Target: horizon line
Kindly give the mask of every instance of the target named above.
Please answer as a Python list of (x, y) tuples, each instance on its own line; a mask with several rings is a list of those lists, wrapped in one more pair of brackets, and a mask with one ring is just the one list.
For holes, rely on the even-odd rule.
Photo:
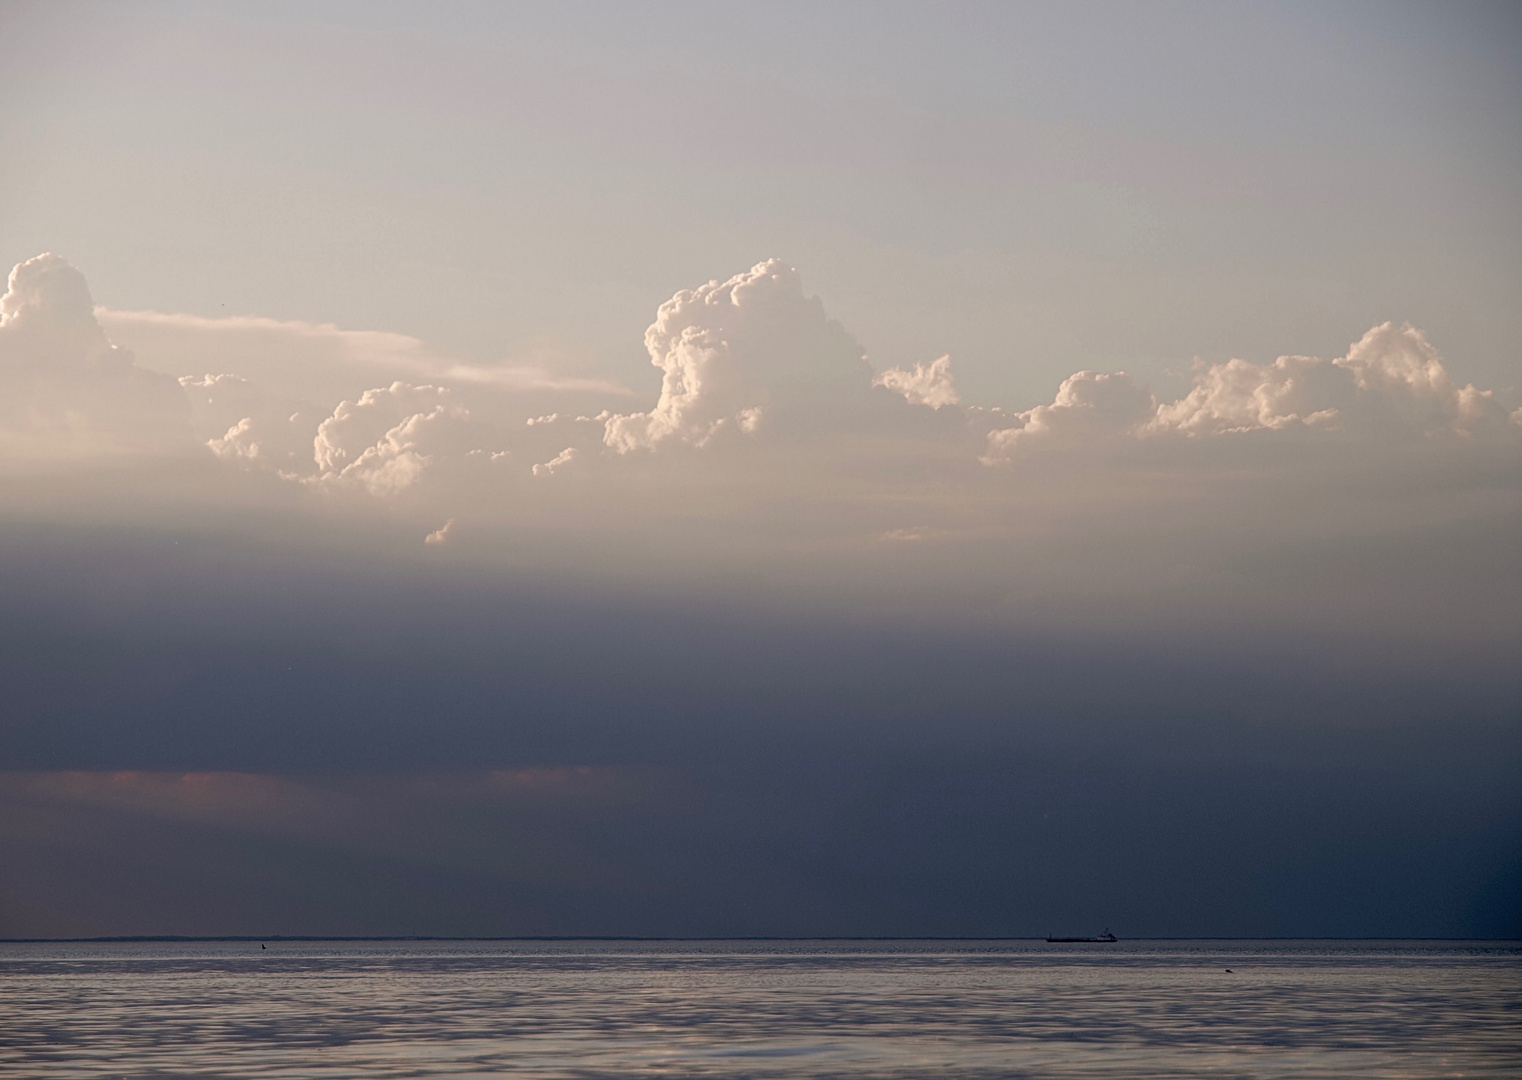
[(922, 941), (961, 942), (995, 941), (1000, 942), (1034, 941), (1045, 944), (1108, 944), (1155, 941), (1322, 941), (1374, 942), (1379, 941), (1419, 942), (1522, 942), (1521, 938), (1444, 937), (1422, 936), (1160, 936), (1121, 938), (1116, 942), (1053, 942), (1041, 936), (881, 935), (782, 936), (776, 935), (730, 936), (544, 935), (470, 936), (436, 935), (119, 935), (115, 936), (0, 938), (0, 944), (280, 942), (683, 942), (807, 942), (899, 942)]

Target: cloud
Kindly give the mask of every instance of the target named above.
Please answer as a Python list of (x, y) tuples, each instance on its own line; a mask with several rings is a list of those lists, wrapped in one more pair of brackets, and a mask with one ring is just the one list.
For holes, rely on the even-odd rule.
[(1255, 430), (1282, 431), (1295, 427), (1359, 433), (1379, 437), (1504, 431), (1510, 419), (1492, 394), (1469, 385), (1459, 388), (1451, 379), (1440, 356), (1418, 329), (1386, 323), (1369, 330), (1343, 357), (1327, 362), (1313, 357), (1285, 356), (1265, 366), (1236, 360), (1199, 369), (1189, 395), (1159, 409), (1150, 430), (1199, 436), (1228, 434)]
[[(804, 603), (832, 593), (962, 596), (975, 606), (1054, 604), (1050, 596), (1140, 595), (1226, 574), (1225, 563), (1281, 544), (1492, 520), (1515, 506), (1522, 427), (1493, 394), (1455, 380), (1432, 343), (1411, 326), (1378, 325), (1333, 361), (1292, 355), (1261, 365), (1238, 360), (1198, 365), (1184, 394), (1166, 401), (1128, 372), (1080, 371), (1062, 381), (1051, 401), (1015, 410), (962, 402), (948, 357), (874, 375), (859, 343), (804, 291), (798, 272), (776, 260), (675, 295), (660, 307), (644, 339), (663, 385), (644, 411), (618, 412), (579, 391), (511, 391), (466, 380), (360, 382), (392, 367), (438, 365), (417, 340), (258, 320), (139, 320), (207, 346), (177, 381), (144, 370), (104, 337), (79, 274), (61, 261), (35, 260), (16, 269), (0, 329), (6, 379), (41, 370), (58, 416), (109, 417), (121, 444), (169, 433), (203, 464), (193, 488), (169, 470), (141, 472), (142, 506), (177, 506), (187, 518), (244, 500), (352, 525), (363, 543), (380, 543), (370, 512), (398, 523), (406, 550), (455, 542), (449, 521), (470, 520), (472, 558), (693, 589), (717, 580), (792, 581)], [(154, 394), (138, 398), (115, 391), (137, 379)], [(368, 347), (374, 363), (338, 355)], [(6, 442), (5, 462), (25, 459)], [(254, 364), (254, 343), (271, 354)]]
[(313, 436), (324, 410), (289, 396), (269, 393), (263, 386), (233, 373), (209, 374), (181, 376), (178, 380), (190, 405), (191, 425), (197, 437), (217, 458), (249, 467), (261, 467), (294, 475), (310, 468)]
[(208, 440), (207, 445), (218, 458), (229, 461), (255, 461), (260, 457), (261, 446), (253, 437), (253, 422), (251, 417), (244, 417), (229, 428), (222, 437)]
[[(1077, 372), (1062, 382), (1052, 402), (1017, 412), (962, 404), (948, 357), (872, 375), (859, 343), (804, 292), (798, 271), (773, 258), (725, 280), (679, 291), (660, 307), (644, 338), (651, 363), (663, 372), (659, 396), (648, 410), (629, 413), (578, 411), (572, 405), (583, 392), (625, 393), (609, 380), (558, 377), (520, 367), (489, 368), (450, 360), (410, 336), (247, 317), (218, 319), (94, 308), (81, 274), (56, 256), (40, 256), (14, 269), (0, 324), (0, 372), (9, 382), (7, 434), (70, 440), (76, 447), (184, 445), (187, 427), (212, 456), (245, 469), (260, 469), (321, 490), (358, 489), (382, 498), (419, 488), (428, 476), (463, 497), (464, 478), (440, 472), (471, 458), (497, 462), (505, 475), (550, 476), (575, 461), (602, 473), (639, 451), (754, 443), (791, 469), (788, 446), (807, 446), (811, 485), (830, 484), (840, 493), (872, 476), (878, 485), (957, 461), (1000, 465), (1032, 451), (1073, 456), (1156, 440), (1213, 441), (1251, 432), (1364, 440), (1448, 437), (1515, 439), (1520, 426), (1493, 394), (1452, 380), (1440, 355), (1417, 329), (1389, 323), (1373, 328), (1335, 361), (1290, 355), (1262, 365), (1235, 359), (1197, 367), (1188, 393), (1166, 403), (1126, 372)], [(216, 363), (219, 374), (180, 374), (177, 388), (108, 341), (97, 317), (121, 332), (154, 332), (170, 354)], [(428, 373), (439, 381), (404, 379), (346, 389), (377, 372)], [(1268, 442), (1257, 449), (1259, 467), (1273, 469), (1275, 452)], [(523, 408), (530, 400), (562, 406), (538, 412)], [(747, 483), (779, 483), (756, 472)]]
[(178, 356), (231, 355), (246, 360), (252, 374), (275, 375), (285, 381), (311, 382), (298, 367), (310, 367), (318, 357), (325, 391), (335, 377), (373, 381), (379, 374), (406, 380), (464, 384), (514, 391), (545, 391), (627, 397), (635, 392), (612, 378), (564, 375), (543, 361), (492, 364), (472, 363), (439, 353), (419, 338), (392, 332), (341, 329), (335, 325), (247, 316), (212, 318), (187, 314), (119, 310), (102, 307), (95, 310), (100, 322), (116, 334), (151, 342), (161, 364), (173, 364)]
[[(329, 852), (371, 851), (436, 865), (451, 863), (473, 839), (458, 829), (463, 819), (484, 814), (497, 828), (482, 831), (473, 838), (487, 860), (476, 869), (515, 872), (524, 869), (514, 858), (503, 858), (501, 826), (517, 817), (542, 829), (548, 815), (563, 822), (610, 816), (618, 820), (667, 814), (678, 779), (663, 769), (596, 766), (563, 766), (371, 775), (362, 774), (285, 776), (258, 772), (122, 770), (0, 771), (0, 802), (13, 817), (19, 804), (29, 816), (64, 809), (90, 810), (120, 823), (145, 820), (181, 824), (219, 832), (221, 846), (241, 834), (314, 844)], [(542, 880), (555, 874), (553, 854), (537, 868)]]
[(656, 770), (625, 767), (563, 766), (381, 776), (294, 777), (229, 771), (190, 772), (133, 770), (0, 771), (0, 794), (199, 822), (238, 825), (258, 831), (278, 831), (320, 818), (341, 819), (351, 828), (374, 816), (382, 803), (401, 797), (451, 803), (466, 801), (516, 804), (631, 803), (647, 799), (656, 783), (671, 781)]
[(162, 772), (127, 770), (106, 772), (78, 771), (22, 773), (0, 773), (0, 791), (53, 801), (85, 804), (121, 811), (205, 822), (289, 823), (333, 812), (335, 798), (330, 794), (284, 778), (236, 772)]
[(881, 386), (901, 395), (910, 403), (926, 405), (936, 409), (960, 403), (960, 397), (954, 385), (949, 355), (944, 355), (927, 365), (917, 363), (913, 369), (892, 368), (880, 373), (873, 381), (873, 386)]
[[(1051, 403), (1013, 412), (961, 404), (948, 357), (872, 375), (860, 346), (803, 288), (798, 272), (773, 258), (729, 279), (679, 291), (660, 307), (644, 338), (651, 363), (663, 372), (659, 397), (646, 412), (586, 414), (570, 407), (575, 393), (625, 393), (610, 380), (557, 378), (541, 368), (475, 366), (450, 360), (411, 336), (245, 317), (221, 319), (93, 309), (78, 271), (45, 258), (17, 267), (4, 330), (15, 338), (27, 327), (27, 311), (50, 312), (50, 347), (77, 357), (115, 354), (91, 311), (123, 331), (176, 335), (211, 351), (197, 358), (230, 361), (220, 374), (180, 376), (196, 436), (216, 458), (330, 489), (351, 487), (382, 498), (417, 488), (442, 467), (471, 457), (522, 461), (523, 475), (550, 476), (575, 460), (602, 470), (638, 451), (762, 441), (780, 455), (789, 443), (817, 444), (810, 452), (815, 485), (839, 469), (905, 472), (919, 461), (1006, 463), (1030, 451), (1083, 456), (1139, 441), (1173, 438), (1206, 440), (1250, 433), (1316, 432), (1361, 439), (1515, 433), (1517, 424), (1489, 392), (1454, 383), (1436, 351), (1417, 329), (1386, 324), (1373, 329), (1336, 361), (1288, 355), (1263, 366), (1240, 360), (1198, 367), (1188, 394), (1166, 403), (1125, 372), (1078, 372), (1063, 381)], [(510, 387), (567, 406), (515, 420)], [(404, 377), (322, 398), (366, 372), (428, 373), (428, 384)], [(240, 351), (252, 342), (271, 354), (253, 364)], [(145, 414), (133, 416), (135, 431), (157, 428)], [(1272, 468), (1273, 450), (1264, 446), (1262, 465)], [(571, 417), (591, 430), (570, 430)], [(80, 396), (71, 382), (64, 399)]]
[(448, 543), (453, 535), (457, 524), (457, 518), (449, 518), (442, 526), (427, 535), (424, 540), (425, 545), (436, 546), (442, 546)]
[(1267, 366), (1234, 359), (1198, 370), (1193, 388), (1184, 399), (1159, 407), (1152, 430), (1171, 430), (1193, 436), (1219, 435), (1256, 430), (1280, 431), (1296, 425), (1311, 427), (1331, 425), (1341, 412), (1331, 401), (1347, 399), (1351, 381), (1341, 386), (1343, 373), (1317, 359), (1306, 357), (1282, 357)]
[(567, 447), (552, 459), (546, 462), (533, 465), (531, 473), (535, 476), (544, 476), (551, 475), (567, 466), (578, 457), (578, 450), (574, 447)]
[(1007, 461), (1018, 447), (1036, 442), (1072, 446), (1110, 439), (1118, 435), (1135, 434), (1155, 416), (1156, 403), (1150, 391), (1123, 372), (1099, 373), (1080, 371), (1062, 382), (1052, 404), (1039, 406), (1017, 415), (1018, 425), (989, 433), (987, 451), (981, 460), (988, 464)]
[(313, 481), (328, 485), (354, 484), (376, 495), (392, 494), (416, 484), (424, 472), (439, 456), (462, 455), (469, 450), (462, 430), (469, 412), (450, 403), (448, 389), (431, 386), (415, 386), (397, 381), (389, 387), (368, 390), (356, 401), (342, 401), (330, 416), (319, 424), (312, 450), (318, 471)]
[(798, 272), (773, 258), (723, 282), (713, 281), (695, 290), (683, 290), (661, 305), (644, 339), (652, 364), (663, 371), (661, 395), (650, 411), (613, 416), (606, 421), (604, 443), (619, 455), (678, 443), (701, 448), (724, 434), (755, 435), (766, 426), (789, 432), (815, 424), (866, 398), (871, 374), (859, 344), (827, 315), (820, 300), (804, 296)]
[(174, 379), (139, 368), (130, 352), (113, 346), (96, 320), (88, 287), (81, 273), (60, 256), (45, 253), (16, 266), (9, 275), (8, 290), (0, 301), (0, 442), (7, 456), (87, 456), (99, 454), (187, 452), (193, 447), (186, 398)]
[[(421, 456), (428, 456), (430, 473), (471, 449), (502, 458), (508, 428), (522, 424), (523, 417), (561, 405), (571, 413), (592, 412), (628, 398), (633, 391), (614, 379), (562, 370), (575, 362), (551, 342), (537, 342), (517, 361), (497, 363), (469, 362), (441, 353), (416, 337), (398, 333), (342, 329), (333, 325), (243, 316), (219, 318), (97, 307), (94, 314), (112, 335), (132, 342), (147, 368), (177, 376), (189, 402), (194, 439), (216, 456), (243, 469), (304, 481), (321, 480), (324, 489), (357, 488), (381, 497), (416, 488)], [(376, 449), (369, 462), (340, 479), (314, 467), (313, 452), (318, 426), (346, 401), (352, 409), (370, 391), (386, 391), (395, 383), (448, 389), (452, 405), (471, 414), (474, 447), (456, 446), (424, 455), (415, 445)], [(373, 468), (389, 456), (392, 462), (383, 474)], [(366, 445), (376, 447), (384, 431)]]
[(1190, 392), (1175, 402), (1157, 403), (1149, 390), (1121, 372), (1109, 375), (1079, 372), (1063, 383), (1053, 403), (1017, 415), (1018, 425), (991, 431), (983, 461), (987, 464), (1007, 463), (1023, 447), (1057, 443), (1090, 445), (1119, 436), (1144, 439), (1181, 435), (1199, 441), (1249, 433), (1319, 432), (1328, 438), (1382, 441), (1443, 436), (1517, 438), (1518, 425), (1491, 392), (1453, 382), (1440, 355), (1417, 328), (1387, 323), (1372, 328), (1341, 357), (1328, 361), (1313, 357), (1285, 356), (1263, 366), (1234, 358), (1219, 364), (1197, 366)]

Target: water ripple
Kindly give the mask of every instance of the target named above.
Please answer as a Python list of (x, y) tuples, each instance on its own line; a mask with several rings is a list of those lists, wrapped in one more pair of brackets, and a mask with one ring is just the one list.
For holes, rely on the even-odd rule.
[(108, 1077), (408, 1078), (513, 1074), (530, 1078), (683, 1077), (1356, 1077), (1517, 1076), (1522, 1070), (1522, 949), (1510, 946), (1403, 943), (1129, 943), (1099, 947), (1022, 942), (426, 943), (220, 943), (0, 944), (0, 1073), (103, 1080)]

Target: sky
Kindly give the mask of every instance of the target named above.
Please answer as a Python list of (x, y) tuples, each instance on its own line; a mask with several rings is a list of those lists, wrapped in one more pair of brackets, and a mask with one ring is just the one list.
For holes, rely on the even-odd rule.
[(190, 934), (1036, 936), (1516, 936), (1522, 928), (1522, 186), (1522, 16), (1504, 4), (1026, 4), (964, 5), (0, 3), (0, 17), (0, 340), (0, 937)]

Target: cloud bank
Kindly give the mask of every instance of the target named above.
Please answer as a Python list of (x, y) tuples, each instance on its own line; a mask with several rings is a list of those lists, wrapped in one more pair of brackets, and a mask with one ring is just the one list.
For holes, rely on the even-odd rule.
[[(1413, 326), (1388, 323), (1372, 328), (1340, 358), (1285, 356), (1265, 365), (1238, 360), (1196, 365), (1188, 392), (1166, 402), (1126, 373), (1080, 371), (1063, 382), (1051, 402), (1020, 411), (963, 405), (948, 357), (874, 374), (859, 343), (803, 290), (798, 272), (773, 258), (727, 280), (680, 291), (660, 307), (644, 338), (652, 364), (663, 374), (659, 396), (648, 410), (587, 415), (567, 410), (520, 418), (527, 401), (489, 397), (478, 441), (488, 429), (582, 425), (579, 444), (556, 452), (555, 470), (580, 457), (610, 460), (644, 451), (698, 449), (767, 432), (771, 443), (821, 441), (850, 431), (930, 446), (970, 433), (984, 465), (1008, 464), (1027, 446), (1094, 448), (1118, 438), (1214, 440), (1265, 432), (1383, 441), (1444, 438), (1515, 441), (1522, 424), (1522, 409), (1510, 414), (1491, 391), (1456, 384), (1435, 347)], [(220, 319), (94, 309), (83, 275), (57, 255), (42, 255), (14, 267), (0, 310), (0, 373), (7, 379), (5, 430), (14, 453), (28, 440), (62, 445), (74, 435), (76, 455), (123, 446), (177, 446), (192, 418), (209, 453), (230, 463), (259, 464), (297, 480), (354, 481), (380, 498), (417, 483), (430, 463), (487, 449), (463, 431), (482, 387), (619, 398), (631, 393), (611, 379), (557, 376), (542, 369), (474, 365), (434, 354), (415, 337), (247, 317)], [(102, 323), (123, 331), (150, 327), (170, 360), (194, 348), (201, 359), (244, 369), (178, 374), (178, 386), (109, 341)], [(955, 416), (965, 432), (948, 423), (930, 425), (912, 408), (894, 409), (886, 399)], [(366, 383), (365, 372), (411, 375), (347, 392)], [(263, 352), (255, 362), (245, 355), (250, 334)], [(533, 475), (532, 453), (519, 466)], [(535, 443), (518, 429), (518, 444)]]
[(1122, 373), (1079, 372), (1063, 382), (1053, 402), (1018, 414), (1017, 424), (990, 433), (986, 464), (1009, 461), (1020, 447), (1044, 441), (1094, 442), (1108, 437), (1159, 438), (1181, 435), (1199, 440), (1253, 432), (1320, 431), (1330, 435), (1376, 441), (1444, 438), (1515, 440), (1520, 414), (1509, 415), (1491, 392), (1454, 384), (1434, 346), (1414, 326), (1386, 323), (1369, 330), (1344, 356), (1328, 362), (1314, 357), (1285, 356), (1263, 366), (1236, 359), (1214, 365), (1196, 364), (1191, 390), (1177, 401), (1159, 403), (1148, 389)]
[[(660, 307), (644, 341), (662, 386), (645, 410), (628, 410), (629, 391), (611, 380), (456, 361), (407, 336), (244, 318), (220, 320), (94, 308), (82, 274), (59, 257), (45, 254), (16, 266), (0, 308), (0, 437), (10, 471), (86, 470), (124, 454), (161, 461), (201, 461), (200, 486), (173, 491), (183, 514), (201, 501), (276, 500), (296, 514), (387, 514), (439, 556), (587, 568), (695, 583), (712, 574), (785, 572), (797, 583), (831, 581), (870, 591), (955, 593), (1027, 607), (1064, 595), (1130, 596), (1172, 590), (1188, 579), (1220, 582), (1237, 560), (1284, 545), (1408, 535), (1421, 529), (1489, 528), (1517, 511), (1522, 418), (1491, 391), (1461, 383), (1419, 329), (1389, 322), (1370, 329), (1340, 357), (1196, 363), (1187, 391), (1169, 401), (1124, 371), (1074, 373), (1047, 403), (1022, 408), (965, 403), (948, 357), (875, 373), (861, 346), (804, 288), (798, 272), (777, 260), (676, 294)], [(143, 361), (108, 340), (108, 329), (154, 347)], [(1384, 586), (1367, 585), (1361, 601), (1388, 601)], [(136, 482), (153, 486), (154, 469), (143, 467)]]

